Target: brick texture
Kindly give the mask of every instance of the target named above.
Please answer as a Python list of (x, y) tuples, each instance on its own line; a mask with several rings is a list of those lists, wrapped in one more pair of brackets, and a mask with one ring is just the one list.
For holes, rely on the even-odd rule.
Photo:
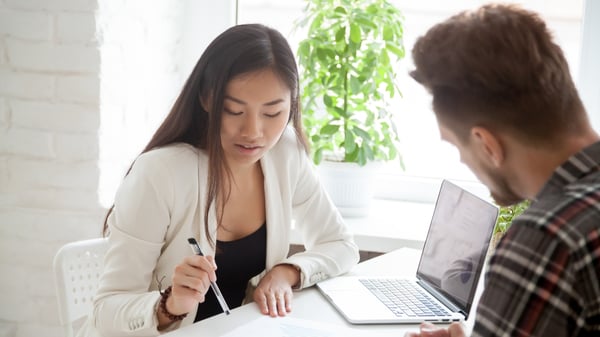
[[(188, 74), (181, 66), (184, 41), (190, 41), (196, 49), (200, 38), (205, 45), (214, 36), (203, 36), (208, 31), (220, 30), (231, 23), (206, 15), (207, 9), (215, 6), (207, 0), (130, 0), (124, 1), (102, 0), (0, 0), (0, 275), (9, 276), (0, 278), (0, 337), (51, 336), (65, 336), (58, 322), (58, 311), (52, 267), (54, 255), (63, 243), (101, 236), (103, 218), (126, 169), (167, 113)], [(201, 20), (187, 11), (191, 5), (212, 20)], [(186, 22), (199, 23), (194, 31)]]

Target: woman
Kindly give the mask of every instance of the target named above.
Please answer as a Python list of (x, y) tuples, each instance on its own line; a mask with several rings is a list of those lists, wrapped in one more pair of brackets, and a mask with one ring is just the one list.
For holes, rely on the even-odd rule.
[[(200, 58), (171, 111), (126, 176), (105, 221), (105, 231), (110, 232), (110, 246), (105, 259), (105, 269), (95, 301), (93, 313), (79, 335), (86, 336), (151, 336), (175, 329), (222, 312), (210, 287), (210, 281), (217, 282), (229, 306), (233, 308), (253, 300), (264, 314), (282, 316), (291, 311), (292, 290), (310, 286), (322, 279), (347, 272), (358, 261), (358, 252), (351, 235), (321, 186), (306, 153), (307, 146), (303, 137), (299, 104), (298, 74), (294, 56), (284, 37), (278, 31), (255, 24), (235, 26), (225, 31), (210, 44)], [(306, 251), (288, 257), (292, 217), (303, 238)], [(196, 238), (206, 257), (192, 254), (187, 238)]]

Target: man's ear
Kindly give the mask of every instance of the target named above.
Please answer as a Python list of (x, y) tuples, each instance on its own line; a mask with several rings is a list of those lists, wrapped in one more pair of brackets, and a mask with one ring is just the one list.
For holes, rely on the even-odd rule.
[(504, 147), (499, 139), (496, 135), (485, 128), (476, 126), (471, 129), (471, 140), (474, 148), (478, 150), (487, 161), (496, 167), (501, 166), (505, 158)]

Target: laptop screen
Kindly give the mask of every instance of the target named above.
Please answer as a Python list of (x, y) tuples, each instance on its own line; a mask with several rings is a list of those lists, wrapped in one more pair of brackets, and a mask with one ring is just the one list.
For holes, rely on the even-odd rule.
[(498, 213), (497, 207), (444, 179), (441, 186), (417, 272), (417, 277), (442, 293), (465, 313), (468, 315), (476, 289)]

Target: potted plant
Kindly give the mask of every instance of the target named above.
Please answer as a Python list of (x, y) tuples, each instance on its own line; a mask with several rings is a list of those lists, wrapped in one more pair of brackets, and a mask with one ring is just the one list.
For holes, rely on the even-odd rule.
[(525, 200), (521, 202), (513, 205), (500, 207), (499, 212), (498, 218), (495, 226), (494, 231), (491, 242), (490, 248), (493, 249), (504, 234), (508, 230), (512, 223), (514, 218), (515, 218), (524, 212), (528, 208), (530, 204), (530, 200)]
[[(297, 53), (301, 74), (301, 95), (303, 111), (303, 121), (311, 147), (311, 156), (320, 169), (324, 161), (350, 163), (346, 166), (365, 166), (370, 163), (398, 159), (402, 167), (401, 157), (398, 152), (399, 138), (389, 106), (391, 99), (402, 94), (396, 82), (395, 65), (404, 57), (402, 17), (401, 11), (386, 0), (308, 0), (303, 16), (296, 25), (307, 28), (306, 37), (300, 41)], [(370, 199), (370, 194), (356, 188), (358, 178), (342, 178), (337, 171), (331, 175), (345, 181), (352, 180), (352, 189), (361, 197)], [(345, 199), (348, 195), (348, 188), (343, 188), (337, 193), (329, 189), (330, 194), (336, 203), (335, 194), (341, 194)], [(339, 207), (351, 206), (337, 203)], [(369, 178), (363, 180), (369, 185)], [(323, 181), (327, 188), (329, 182)]]

